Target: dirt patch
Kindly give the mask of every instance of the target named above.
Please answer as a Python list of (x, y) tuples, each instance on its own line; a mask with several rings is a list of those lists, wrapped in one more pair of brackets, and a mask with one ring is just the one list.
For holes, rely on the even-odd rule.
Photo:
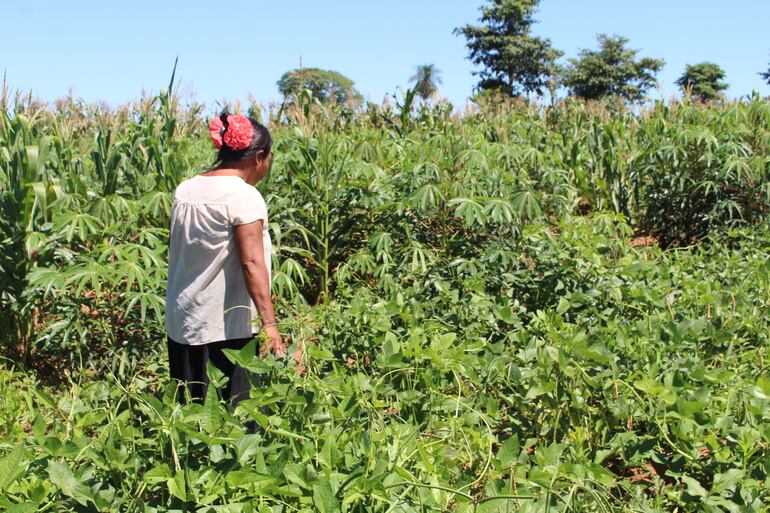
[(630, 245), (635, 248), (642, 247), (647, 247), (658, 246), (660, 241), (657, 237), (649, 235), (640, 235), (635, 237), (630, 240)]

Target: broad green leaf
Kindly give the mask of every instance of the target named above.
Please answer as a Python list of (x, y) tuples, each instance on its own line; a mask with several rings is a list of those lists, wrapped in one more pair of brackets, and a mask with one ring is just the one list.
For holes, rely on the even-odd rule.
[(320, 513), (336, 513), (340, 511), (340, 505), (333, 492), (328, 482), (323, 482), (319, 483), (313, 484), (313, 503)]
[(26, 451), (23, 445), (19, 445), (3, 457), (0, 460), (0, 492), (5, 491), (9, 485), (15, 481), (24, 471), (25, 466), (23, 463)]
[(172, 478), (173, 474), (169, 467), (166, 463), (162, 463), (145, 472), (142, 478), (144, 481), (151, 484), (165, 482)]
[(497, 453), (497, 457), (500, 461), (501, 468), (506, 468), (512, 465), (517, 461), (520, 451), (520, 447), (518, 435), (514, 434), (514, 435), (506, 439), (500, 446)]
[(682, 476), (682, 482), (686, 484), (687, 488), (687, 493), (692, 496), (696, 497), (700, 497), (704, 498), (708, 496), (708, 493), (698, 481), (693, 478), (686, 476)]
[(82, 505), (85, 506), (89, 500), (93, 502), (93, 496), (89, 487), (79, 481), (74, 475), (66, 463), (51, 459), (48, 462), (47, 472), (50, 480), (64, 495), (72, 498)]
[(223, 423), (222, 413), (223, 413), (219, 400), (216, 387), (210, 385), (207, 389), (207, 393), (202, 410), (201, 423), (201, 428), (207, 433), (212, 434), (218, 430)]
[(257, 340), (252, 338), (241, 350), (228, 349), (224, 349), (223, 352), (230, 361), (242, 367), (247, 370), (258, 373), (271, 371), (271, 367), (267, 364), (258, 356), (256, 348)]
[(187, 501), (186, 482), (184, 470), (180, 470), (175, 473), (173, 477), (167, 480), (168, 489), (170, 494), (179, 499), (183, 501)]
[(7, 513), (32, 513), (40, 511), (40, 502), (23, 502), (25, 503), (15, 504), (7, 507), (4, 511)]
[(235, 446), (237, 459), (240, 465), (246, 467), (251, 459), (258, 453), (262, 451), (261, 444), (263, 440), (261, 435), (257, 434), (248, 434), (242, 436), (235, 441), (233, 445)]

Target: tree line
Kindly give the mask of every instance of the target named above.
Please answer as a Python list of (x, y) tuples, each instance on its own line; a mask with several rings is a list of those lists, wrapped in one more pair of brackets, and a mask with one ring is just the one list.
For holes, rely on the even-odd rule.
[[(496, 95), (519, 97), (533, 94), (542, 95), (547, 91), (553, 99), (559, 87), (566, 89), (569, 95), (588, 100), (598, 100), (613, 96), (629, 102), (641, 101), (657, 83), (656, 74), (666, 65), (662, 58), (638, 57), (638, 51), (629, 47), (629, 39), (619, 35), (597, 34), (597, 49), (581, 49), (576, 57), (569, 58), (566, 64), (556, 63), (565, 53), (553, 47), (550, 39), (533, 35), (534, 15), (541, 0), (489, 0), (481, 8), (479, 24), (469, 24), (454, 29), (453, 34), (465, 37), (469, 60), (480, 68), (474, 73), (479, 79), (474, 91), (477, 96)], [(285, 99), (291, 101), (300, 90), (309, 89), (320, 101), (359, 104), (363, 96), (355, 89), (353, 80), (335, 71), (301, 67), (285, 73), (278, 82), (278, 89)], [(705, 61), (687, 66), (675, 83), (695, 100), (705, 102), (721, 99), (728, 86), (724, 70), (716, 63)], [(435, 96), (441, 83), (440, 71), (432, 64), (418, 65), (410, 81), (417, 96), (426, 101)], [(770, 84), (770, 64), (767, 71), (758, 74)]]

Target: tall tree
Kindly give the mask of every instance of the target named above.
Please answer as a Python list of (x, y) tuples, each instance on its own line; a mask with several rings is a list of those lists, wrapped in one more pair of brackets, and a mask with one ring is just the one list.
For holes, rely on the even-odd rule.
[(313, 68), (299, 68), (285, 72), (277, 82), (278, 89), (285, 99), (290, 100), (299, 92), (304, 89), (309, 89), (315, 97), (324, 103), (332, 102), (345, 104), (358, 103), (361, 99), (361, 95), (355, 88), (352, 80), (336, 71)]
[(415, 84), (414, 87), (416, 94), (424, 100), (432, 98), (438, 92), (438, 84), (443, 83), (440, 76), (441, 71), (432, 64), (424, 64), (416, 67), (416, 73), (410, 78), (410, 82)]
[(723, 96), (722, 92), (728, 88), (728, 84), (722, 81), (725, 77), (725, 73), (723, 69), (715, 63), (707, 62), (703, 62), (695, 65), (687, 65), (683, 74), (679, 77), (675, 83), (684, 91), (689, 89), (692, 96), (703, 102), (717, 99)]
[(621, 36), (609, 36), (601, 33), (597, 37), (599, 44), (599, 50), (581, 49), (578, 58), (571, 58), (563, 73), (562, 84), (568, 88), (573, 95), (587, 99), (598, 99), (609, 96), (618, 96), (630, 101), (637, 101), (643, 98), (648, 90), (656, 85), (656, 73), (665, 65), (663, 60), (646, 57), (636, 60), (637, 51), (626, 47), (629, 40)]
[(473, 73), (480, 77), (478, 89), (498, 89), (512, 96), (533, 92), (541, 94), (556, 71), (555, 61), (563, 54), (551, 46), (550, 40), (533, 36), (530, 30), (535, 21), (533, 16), (540, 0), (488, 0), (488, 4), (481, 7), (481, 25), (467, 25), (454, 29), (453, 34), (465, 36), (469, 60), (484, 69)]

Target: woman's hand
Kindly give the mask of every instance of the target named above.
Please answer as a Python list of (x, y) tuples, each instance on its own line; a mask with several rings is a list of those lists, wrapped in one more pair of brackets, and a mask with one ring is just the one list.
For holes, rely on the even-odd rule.
[[(284, 356), (286, 350), (291, 344), (288, 339), (283, 340), (276, 325), (263, 326), (262, 332), (264, 333), (263, 343), (260, 346), (260, 356), (264, 358), (271, 352), (277, 358)], [(303, 361), (303, 351), (298, 344), (292, 357), (296, 363), (295, 370), (299, 375), (304, 374), (305, 369), (305, 365)], [(268, 341), (264, 341), (265, 337)]]
[(266, 343), (260, 346), (260, 355), (263, 357), (267, 356), (268, 352), (272, 353), (277, 358), (283, 356), (286, 348), (282, 341), (277, 325), (274, 324), (263, 327), (263, 331), (267, 338), (268, 339)]

